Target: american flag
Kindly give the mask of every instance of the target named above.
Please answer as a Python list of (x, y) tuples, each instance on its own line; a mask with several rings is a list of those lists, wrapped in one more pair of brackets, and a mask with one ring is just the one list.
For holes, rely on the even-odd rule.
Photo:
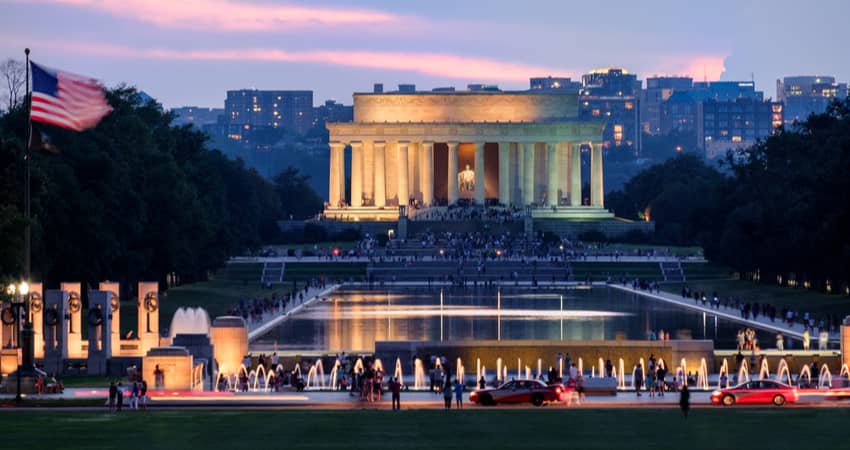
[(103, 89), (96, 80), (66, 72), (53, 69), (30, 62), (32, 75), (32, 87), (31, 120), (50, 124), (76, 131), (81, 131), (96, 126), (101, 119), (112, 110), (106, 100)]

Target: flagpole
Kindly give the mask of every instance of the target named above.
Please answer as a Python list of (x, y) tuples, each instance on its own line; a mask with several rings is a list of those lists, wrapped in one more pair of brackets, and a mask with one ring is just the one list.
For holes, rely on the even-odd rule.
[(32, 136), (31, 114), (32, 98), (32, 90), (30, 86), (30, 64), (29, 59), (30, 49), (25, 47), (26, 63), (26, 88), (29, 94), (26, 96), (27, 106), (27, 122), (26, 135), (25, 158), (25, 213), (27, 221), (25, 231), (25, 265), (24, 269), (25, 275), (25, 280), (30, 281), (31, 271), (31, 197), (30, 186), (31, 182), (30, 177), (30, 151)]

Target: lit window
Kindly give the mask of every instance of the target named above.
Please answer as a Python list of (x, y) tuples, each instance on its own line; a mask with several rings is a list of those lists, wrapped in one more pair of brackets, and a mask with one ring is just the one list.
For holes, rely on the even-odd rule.
[(633, 108), (633, 103), (631, 102), (625, 102), (625, 109), (628, 110), (632, 110)]
[(600, 111), (599, 109), (595, 109), (591, 111), (592, 115), (592, 116), (596, 117), (600, 116)]
[(742, 137), (740, 136), (732, 136), (732, 142), (742, 142)]
[(620, 146), (623, 138), (623, 126), (618, 124), (613, 126), (613, 135), (616, 145)]

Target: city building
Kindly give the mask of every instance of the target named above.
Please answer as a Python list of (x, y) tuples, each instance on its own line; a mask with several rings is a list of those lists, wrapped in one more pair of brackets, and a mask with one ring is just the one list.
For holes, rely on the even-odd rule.
[(314, 109), (314, 118), (313, 127), (324, 127), (326, 122), (349, 122), (353, 121), (353, 106), (349, 105), (344, 105), (333, 100), (326, 100), (324, 104), (315, 108)]
[(578, 93), (582, 87), (581, 82), (575, 81), (568, 77), (555, 77), (549, 76), (547, 77), (542, 77), (530, 78), (530, 90), (535, 91), (550, 91), (563, 92)]
[(642, 132), (652, 135), (662, 134), (662, 103), (668, 100), (677, 92), (681, 92), (690, 91), (693, 87), (693, 79), (689, 77), (650, 77), (646, 79), (646, 89), (641, 91), (640, 100), (640, 110), (641, 126)]
[(603, 146), (608, 147), (628, 147), (635, 157), (639, 156), (641, 143), (639, 96), (641, 89), (641, 82), (635, 74), (629, 74), (626, 70), (618, 68), (605, 68), (592, 71), (582, 76), (582, 83), (579, 112), (579, 117), (583, 120), (603, 120), (606, 124), (603, 134)]
[(706, 81), (702, 82), (694, 82), (691, 92), (693, 97), (698, 100), (711, 99), (718, 101), (731, 101), (741, 98), (752, 99), (762, 101), (764, 98), (763, 92), (755, 90), (755, 83), (752, 81)]
[(720, 101), (709, 99), (697, 103), (696, 129), (697, 133), (697, 145), (704, 153), (706, 160), (721, 157), (729, 150), (752, 146), (757, 140), (767, 138), (776, 132), (783, 124), (783, 106), (781, 102), (764, 101), (753, 98), (738, 98), (734, 100)]
[(258, 145), (265, 147), (276, 137), (285, 135), (302, 136), (308, 132), (313, 124), (313, 92), (306, 90), (263, 90), (244, 89), (227, 91), (224, 119), (227, 125), (226, 137), (247, 147)]
[(200, 129), (207, 125), (212, 125), (217, 123), (219, 119), (226, 111), (222, 108), (206, 108), (194, 106), (187, 106), (170, 109), (174, 116), (173, 125), (177, 126), (188, 125), (193, 125)]
[(837, 83), (833, 76), (795, 76), (786, 77), (782, 80), (777, 80), (777, 99), (785, 104), (784, 119), (786, 125), (805, 120), (809, 115), (823, 113), (831, 101), (847, 97), (848, 93), (847, 83)]
[(660, 134), (665, 135), (678, 132), (690, 132), (696, 130), (697, 111), (699, 102), (688, 91), (681, 91), (673, 94), (660, 104), (660, 115), (659, 130)]
[[(408, 213), (407, 205), (420, 209), (465, 202), (480, 204), (497, 203), (531, 208), (534, 218), (563, 218), (606, 219), (614, 216), (604, 208), (603, 191), (602, 143), (603, 118), (579, 119), (578, 94), (560, 93), (465, 91), (461, 92), (371, 93), (354, 93), (354, 123), (326, 123), (330, 136), (329, 198), (324, 211), (325, 218), (340, 220), (395, 220)], [(590, 191), (587, 199), (582, 194), (582, 147), (589, 149), (590, 167)], [(350, 184), (346, 186), (346, 151), (350, 147)]]

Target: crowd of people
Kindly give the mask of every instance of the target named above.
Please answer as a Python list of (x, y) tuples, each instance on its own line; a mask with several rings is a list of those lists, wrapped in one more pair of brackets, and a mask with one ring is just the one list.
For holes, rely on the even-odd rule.
[(254, 298), (245, 297), (241, 298), (239, 303), (228, 308), (227, 315), (242, 317), (248, 324), (255, 324), (263, 322), (265, 316), (282, 314), (286, 312), (288, 307), (303, 303), (308, 293), (310, 288), (317, 288), (324, 289), (326, 286), (326, 278), (322, 276), (311, 279), (300, 289), (294, 280), (291, 290), (282, 293), (272, 292), (270, 296), (261, 298), (253, 297)]

